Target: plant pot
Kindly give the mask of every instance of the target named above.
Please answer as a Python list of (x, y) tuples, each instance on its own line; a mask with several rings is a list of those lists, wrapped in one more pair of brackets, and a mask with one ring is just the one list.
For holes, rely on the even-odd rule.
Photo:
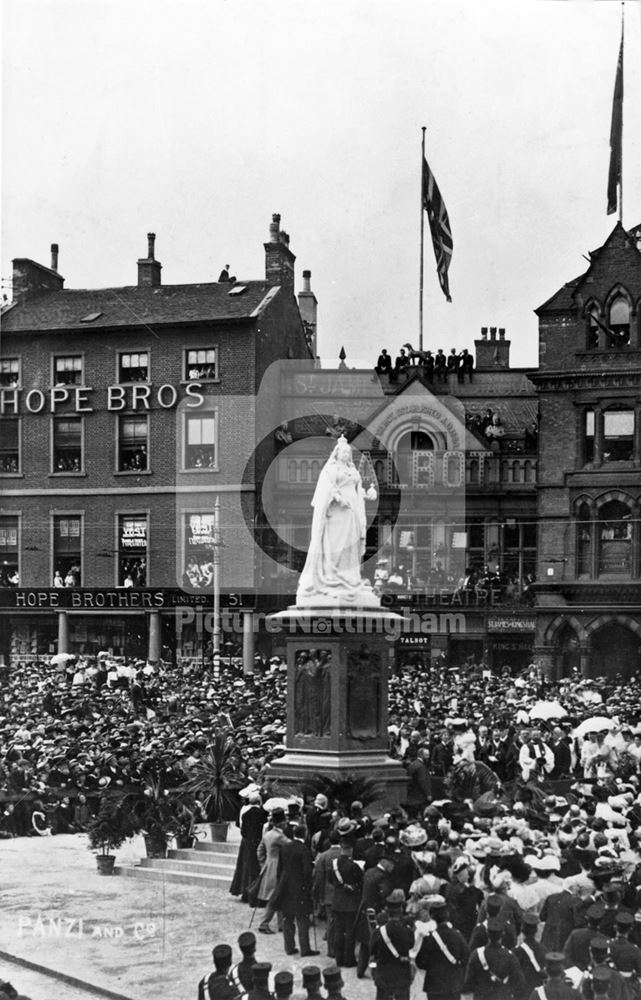
[(98, 874), (107, 876), (108, 875), (113, 875), (113, 872), (116, 859), (114, 855), (96, 855), (97, 868)]
[(144, 840), (147, 858), (165, 858), (167, 855), (167, 845), (166, 841), (160, 841), (156, 838), (148, 835), (144, 835)]
[(194, 842), (194, 836), (191, 834), (183, 834), (181, 835), (177, 835), (175, 839), (176, 841), (176, 847), (179, 849), (192, 849)]
[(215, 823), (209, 823), (210, 827), (212, 839), (213, 842), (226, 842), (227, 840), (229, 822), (217, 822)]

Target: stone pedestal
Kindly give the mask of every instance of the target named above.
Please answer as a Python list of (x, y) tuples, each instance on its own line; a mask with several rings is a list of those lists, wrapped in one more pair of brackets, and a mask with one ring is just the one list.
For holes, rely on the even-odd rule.
[(388, 755), (388, 652), (404, 621), (401, 616), (378, 609), (300, 609), (295, 607), (270, 617), (267, 627), (286, 636), (288, 680), (286, 754), (273, 762), (270, 770), (283, 786), (300, 787), (301, 783), (320, 774), (337, 777), (349, 775), (370, 777), (385, 784), (386, 794), (379, 804), (390, 807), (404, 800), (407, 782), (404, 767)]

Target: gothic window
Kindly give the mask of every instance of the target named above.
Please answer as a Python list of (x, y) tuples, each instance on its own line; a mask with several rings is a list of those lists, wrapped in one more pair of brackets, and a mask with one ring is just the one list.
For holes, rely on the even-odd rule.
[(590, 509), (587, 503), (582, 503), (579, 507), (577, 513), (577, 576), (590, 576), (591, 572), (593, 543), (593, 535), (591, 514)]
[(630, 307), (626, 299), (621, 294), (613, 299), (609, 309), (608, 326), (611, 331), (609, 347), (628, 344), (630, 340)]
[(617, 500), (611, 500), (601, 507), (597, 524), (598, 556), (598, 569), (599, 575), (609, 575), (630, 574), (631, 568), (632, 538), (632, 514), (629, 506), (624, 502)]

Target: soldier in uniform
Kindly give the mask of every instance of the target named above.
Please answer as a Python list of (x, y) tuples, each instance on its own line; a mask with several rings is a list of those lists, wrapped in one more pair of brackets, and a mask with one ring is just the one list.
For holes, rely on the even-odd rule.
[(376, 1000), (408, 1000), (412, 977), (412, 971), (409, 953), (414, 944), (414, 932), (402, 919), (405, 897), (401, 890), (395, 889), (386, 899), (387, 920), (373, 932), (370, 943), (370, 953), (376, 964), (374, 979), (376, 986)]
[(599, 904), (592, 904), (585, 912), (587, 926), (575, 928), (570, 934), (564, 946), (564, 950), (566, 958), (566, 967), (577, 967), (583, 971), (587, 969), (590, 963), (590, 942), (597, 934), (604, 911), (603, 907)]
[(460, 931), (454, 927), (448, 919), (449, 915), (445, 898), (437, 896), (431, 901), (430, 915), (436, 924), (436, 928), (425, 936), (415, 959), (417, 968), (425, 971), (424, 990), (430, 1000), (459, 1000), (465, 977), (465, 972), (469, 955), (468, 945)]
[(379, 913), (384, 907), (386, 899), (390, 893), (392, 888), (390, 877), (393, 870), (393, 862), (391, 858), (382, 857), (374, 868), (367, 869), (363, 875), (362, 894), (359, 909), (356, 916), (356, 937), (358, 945), (357, 974), (358, 978), (363, 978), (368, 965), (370, 952), (369, 947), (371, 932), (369, 911), (373, 911), (374, 915)]
[(594, 981), (600, 982), (599, 972), (606, 971), (609, 975), (609, 983), (608, 992), (609, 1000), (627, 1000), (627, 993), (625, 981), (619, 972), (614, 968), (608, 955), (609, 945), (608, 939), (599, 934), (590, 941), (590, 954), (591, 960), (581, 984), (582, 996), (587, 1000), (592, 1000), (596, 993), (594, 987)]
[(198, 1000), (237, 1000), (242, 995), (232, 981), (229, 974), (232, 962), (232, 948), (226, 944), (219, 944), (214, 947), (212, 953), (214, 970), (202, 978), (198, 986)]
[(248, 995), (248, 1000), (274, 1000), (273, 994), (269, 991), (268, 980), (272, 967), (271, 963), (262, 962), (260, 963), (255, 963), (252, 968), (252, 972), (253, 986)]
[(323, 971), (324, 985), (327, 992), (327, 1000), (345, 1000), (341, 992), (344, 984), (341, 974), (340, 968), (336, 966), (327, 966)]
[(546, 976), (544, 984), (536, 986), (530, 994), (529, 1000), (580, 1000), (580, 993), (565, 979), (564, 972), (565, 957), (563, 953), (555, 952), (550, 952), (545, 955), (545, 968)]
[(490, 918), (487, 925), (488, 943), (472, 951), (467, 967), (463, 991), (474, 995), (474, 1000), (511, 1000), (522, 992), (524, 985), (524, 977), (517, 959), (513, 953), (501, 944), (505, 926), (504, 922), (495, 918)]
[(513, 951), (520, 965), (525, 981), (525, 985), (521, 997), (525, 1000), (529, 1000), (530, 996), (535, 989), (543, 984), (545, 979), (546, 950), (536, 939), (539, 922), (538, 917), (533, 913), (528, 912), (524, 914), (522, 927), (523, 939)]
[(248, 993), (251, 989), (253, 985), (252, 968), (256, 961), (256, 936), (250, 931), (240, 933), (238, 940), (238, 945), (242, 955), (242, 959), (230, 968), (230, 977), (233, 983), (236, 987), (239, 993)]
[(275, 1000), (287, 1000), (293, 994), (293, 975), (290, 971), (284, 970), (275, 974), (274, 979)]
[(317, 966), (311, 965), (309, 966), (304, 966), (301, 971), (303, 988), (306, 992), (305, 1000), (324, 1000), (320, 991), (321, 985), (321, 969)]
[(641, 949), (629, 940), (634, 924), (634, 916), (629, 912), (621, 909), (616, 917), (616, 936), (610, 943), (610, 956), (617, 970), (626, 981), (629, 1000), (637, 1000), (641, 995)]
[(328, 879), (333, 888), (332, 912), (334, 923), (334, 955), (337, 966), (352, 967), (356, 965), (355, 948), (355, 924), (361, 898), (363, 875), (361, 869), (352, 859), (354, 822), (345, 818), (340, 820), (337, 828), (340, 838), (340, 855), (332, 860), (328, 873)]

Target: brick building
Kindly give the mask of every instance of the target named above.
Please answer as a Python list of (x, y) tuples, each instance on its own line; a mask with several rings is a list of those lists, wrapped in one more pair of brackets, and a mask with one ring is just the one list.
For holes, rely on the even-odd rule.
[[(273, 507), (279, 522), (271, 540), (275, 551), (273, 582), (281, 605), (293, 602), (297, 576), (289, 571), (302, 568), (309, 531), (313, 487), (339, 433), (343, 430), (352, 443), (365, 479), (375, 479), (379, 500), (370, 506), (364, 574), (373, 582), (381, 575), (400, 575), (400, 583), (384, 586), (383, 601), (406, 614), (410, 627), (389, 649), (397, 664), (421, 663), (444, 654), (454, 666), (471, 656), (497, 669), (503, 665), (524, 666), (531, 662), (535, 628), (532, 583), (536, 567), (536, 490), (538, 402), (526, 369), (510, 368), (510, 342), (503, 329), (483, 328), (474, 345), (476, 365), (472, 381), (452, 372), (441, 382), (418, 360), (395, 378), (349, 367), (349, 357), (333, 370), (299, 372), (294, 366), (283, 374), (281, 396), (292, 442), (279, 451), (273, 470)], [(493, 417), (493, 434), (486, 430)]]
[(641, 645), (641, 226), (627, 233), (618, 223), (603, 246), (590, 254), (590, 265), (583, 275), (561, 287), (539, 310), (540, 348), (539, 370), (532, 377), (539, 395), (541, 417), (538, 492), (539, 521), (536, 656), (550, 674), (562, 677), (575, 667), (585, 674), (630, 674), (639, 668)]
[(275, 360), (289, 357), (312, 363), (316, 304), (306, 271), (300, 309), (294, 294), (294, 254), (275, 214), (265, 248), (265, 279), (178, 285), (163, 285), (151, 233), (146, 257), (138, 261), (138, 284), (117, 289), (67, 290), (58, 268), (58, 247), (53, 245), (51, 268), (24, 258), (14, 260), (13, 302), (3, 310), (0, 370), (0, 652), (6, 659), (35, 652), (110, 650), (156, 658), (195, 638), (180, 635), (180, 607), (211, 608), (216, 498), (220, 505), (220, 528), (236, 587), (251, 595), (255, 587), (256, 560), (250, 531), (253, 526), (255, 484), (262, 462), (269, 462), (268, 444), (255, 454), (256, 436), (253, 401), (264, 373)]

